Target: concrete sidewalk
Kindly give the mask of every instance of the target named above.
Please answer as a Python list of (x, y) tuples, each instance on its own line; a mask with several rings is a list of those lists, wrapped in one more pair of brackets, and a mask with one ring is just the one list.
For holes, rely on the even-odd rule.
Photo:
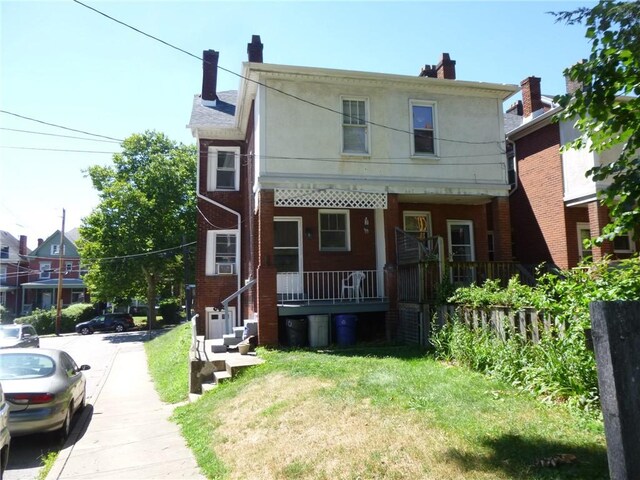
[(177, 425), (168, 419), (175, 406), (164, 404), (160, 400), (149, 375), (143, 343), (120, 344), (111, 367), (89, 404), (78, 418), (71, 434), (46, 480), (71, 479), (124, 479), (128, 480), (145, 479), (204, 479), (191, 452), (186, 445)]

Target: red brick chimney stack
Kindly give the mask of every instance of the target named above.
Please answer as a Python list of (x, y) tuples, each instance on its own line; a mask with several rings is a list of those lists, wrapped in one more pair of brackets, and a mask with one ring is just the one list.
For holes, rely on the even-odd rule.
[(259, 35), (252, 35), (252, 41), (247, 45), (248, 61), (250, 62), (263, 63), (263, 45), (261, 42)]
[(449, 53), (442, 53), (441, 59), (436, 68), (437, 70), (437, 78), (442, 79), (450, 79), (455, 80), (456, 78), (455, 67), (456, 61), (451, 60)]
[(37, 246), (39, 247), (43, 244), (43, 240), (42, 238), (38, 238), (37, 241)]
[(217, 75), (219, 52), (212, 50), (205, 50), (203, 53), (203, 71), (202, 94), (202, 99), (204, 104), (215, 104), (215, 101), (218, 100), (216, 89), (217, 89)]
[(540, 83), (542, 79), (532, 76), (525, 79), (521, 82), (523, 102), (523, 113), (525, 118), (530, 116), (534, 112), (538, 111), (544, 107), (542, 100)]
[(20, 235), (19, 240), (19, 255), (27, 255), (27, 236), (23, 235)]

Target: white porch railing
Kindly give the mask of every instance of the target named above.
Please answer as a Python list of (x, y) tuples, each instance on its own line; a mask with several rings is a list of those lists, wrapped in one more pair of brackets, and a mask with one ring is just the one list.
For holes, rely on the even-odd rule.
[(321, 302), (338, 303), (351, 302), (355, 303), (384, 300), (382, 273), (375, 270), (354, 270), (352, 271), (315, 271), (300, 273), (278, 273), (278, 297), (280, 303), (293, 303), (297, 304), (304, 303)]

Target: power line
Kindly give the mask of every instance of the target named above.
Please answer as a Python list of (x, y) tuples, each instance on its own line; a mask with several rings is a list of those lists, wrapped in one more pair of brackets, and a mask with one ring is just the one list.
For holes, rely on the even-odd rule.
[(120, 144), (122, 142), (115, 140), (104, 140), (89, 138), (75, 136), (55, 134), (51, 133), (42, 132), (27, 130), (16, 129), (3, 127), (0, 127), (0, 130), (3, 130), (40, 135), (52, 136), (57, 137), (75, 139), (98, 142), (111, 143), (116, 143)]
[(116, 154), (120, 152), (102, 151), (80, 150), (65, 149), (45, 148), (30, 147), (10, 146), (6, 146), (0, 145), (0, 148), (9, 149), (27, 150), (46, 151), (51, 151), (73, 153), (84, 153), (107, 154)]
[[(205, 60), (201, 57), (185, 50), (157, 37), (143, 31), (111, 16), (95, 8), (85, 4), (78, 0), (72, 0), (76, 3), (106, 18), (171, 48), (207, 64), (213, 65), (212, 63)], [(358, 117), (347, 115), (343, 112), (311, 101), (253, 79), (218, 65), (216, 65), (219, 69), (235, 76), (263, 87), (277, 92), (301, 102), (342, 116), (354, 119), (358, 119)], [(434, 140), (457, 143), (477, 145), (488, 144), (497, 144), (506, 143), (503, 141), (490, 141), (476, 142), (461, 140), (453, 140), (440, 137), (434, 137)], [(413, 135), (415, 132), (399, 128), (393, 127), (368, 120), (363, 121), (369, 125), (402, 133)]]
[(25, 116), (15, 113), (4, 110), (0, 110), (0, 113), (2, 113), (14, 116), (20, 118), (54, 127), (87, 135), (113, 140), (119, 142), (123, 142), (123, 140), (112, 137), (96, 134), (89, 132), (68, 127), (48, 122)]

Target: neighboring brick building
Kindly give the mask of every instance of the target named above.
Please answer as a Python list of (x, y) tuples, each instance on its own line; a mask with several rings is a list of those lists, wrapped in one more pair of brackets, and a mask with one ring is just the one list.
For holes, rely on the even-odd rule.
[(0, 303), (6, 310), (6, 317), (10, 320), (19, 314), (21, 310), (21, 291), (20, 286), (27, 277), (28, 267), (28, 261), (27, 256), (29, 253), (26, 236), (20, 236), (19, 240), (14, 237), (8, 232), (4, 231), (0, 231)]
[[(541, 95), (540, 78), (530, 76), (521, 83), (523, 101), (507, 111), (506, 125), (511, 125), (507, 132), (507, 141), (513, 143), (515, 154), (515, 169), (517, 175), (510, 199), (510, 206), (514, 256), (517, 261), (528, 264), (550, 263), (564, 269), (575, 267), (582, 258), (591, 257), (597, 260), (608, 254), (618, 258), (629, 257), (638, 247), (632, 240), (631, 234), (619, 237), (613, 242), (607, 242), (591, 251), (584, 250), (582, 239), (598, 236), (609, 221), (606, 208), (600, 206), (596, 198), (597, 191), (607, 184), (594, 182), (585, 176), (587, 170), (596, 165), (614, 160), (618, 152), (613, 150), (599, 154), (586, 150), (572, 150), (561, 154), (560, 147), (580, 135), (568, 122), (553, 123), (552, 118), (561, 109), (550, 97)], [(577, 87), (568, 83), (568, 89)]]
[(204, 51), (202, 95), (195, 95), (189, 126), (199, 145), (196, 301), (199, 334), (214, 336), (213, 310), (222, 308), (222, 301), (247, 287), (245, 292), (228, 302), (231, 323), (239, 325), (241, 318), (257, 318), (260, 344), (277, 344), (284, 319), (293, 315), (353, 313), (362, 320), (364, 337), (382, 319), (382, 331), (392, 338), (397, 314), (396, 231), (407, 232), (424, 243), (439, 237), (441, 258), (465, 261), (511, 260), (510, 220), (502, 109), (503, 101), (519, 89), (515, 86), (455, 80), (455, 62), (445, 53), (437, 66), (426, 65), (417, 77), (263, 63), (263, 47), (257, 35), (248, 46), (248, 62), (243, 64), (239, 91), (216, 91), (218, 51)]

